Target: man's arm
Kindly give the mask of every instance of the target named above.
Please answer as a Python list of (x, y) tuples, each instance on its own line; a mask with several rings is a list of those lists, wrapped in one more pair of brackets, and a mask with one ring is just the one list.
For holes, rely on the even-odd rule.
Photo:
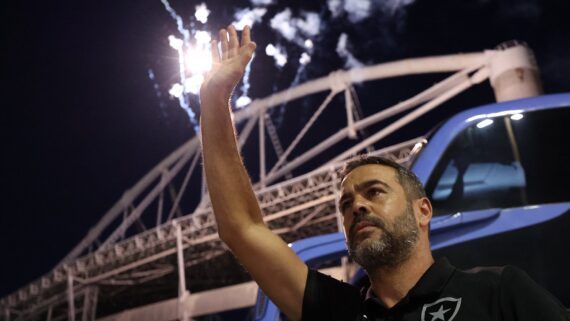
[(232, 91), (243, 75), (246, 66), (249, 62), (255, 49), (255, 45), (250, 38), (250, 30), (248, 26), (243, 30), (241, 45), (238, 41), (237, 32), (233, 26), (229, 26), (227, 30), (220, 30), (221, 56), (218, 50), (217, 41), (212, 41), (212, 52), (213, 66), (201, 88), (201, 122), (203, 157), (207, 183), (220, 237), (229, 247), (263, 290), (287, 316), (293, 320), (301, 320), (302, 303), (307, 275), (307, 267), (279, 236), (272, 233), (266, 226), (263, 220), (260, 208), (238, 150), (229, 102)]

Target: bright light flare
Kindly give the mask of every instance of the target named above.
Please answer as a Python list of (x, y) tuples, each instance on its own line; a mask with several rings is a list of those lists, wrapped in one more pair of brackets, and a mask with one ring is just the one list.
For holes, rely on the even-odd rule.
[(209, 48), (209, 45), (212, 39), (210, 33), (206, 31), (197, 31), (194, 36), (195, 40), (196, 39), (198, 46)]
[[(184, 35), (183, 40), (173, 35), (168, 36), (169, 45), (178, 52), (180, 75), (180, 81), (172, 86), (169, 91), (170, 95), (180, 100), (181, 107), (191, 112), (187, 105), (187, 101), (184, 96), (188, 94), (198, 95), (201, 86), (204, 80), (206, 75), (212, 68), (211, 45), (212, 36), (210, 32), (205, 30), (190, 30), (183, 28), (183, 21), (168, 4), (168, 0), (162, 0), (166, 7), (178, 24), (180, 33)], [(253, 9), (245, 9), (238, 11), (235, 15), (236, 20), (234, 23), (236, 29), (241, 30), (247, 25), (252, 26), (255, 22), (260, 22), (263, 15), (267, 12), (267, 8), (255, 8)], [(211, 13), (204, 1), (195, 7), (194, 15), (197, 21), (204, 23), (208, 22), (208, 17)], [(244, 83), (242, 96), (238, 100), (238, 107), (244, 107), (251, 103), (251, 98), (247, 97), (247, 89), (249, 85), (247, 81), (247, 75), (249, 72), (249, 64), (244, 77)], [(281, 54), (281, 60), (286, 60), (286, 55)], [(269, 3), (273, 0), (261, 0)]]
[(188, 71), (193, 75), (202, 75), (208, 72), (211, 68), (212, 62), (211, 53), (205, 50), (196, 48), (192, 48), (187, 50), (185, 54), (185, 64)]
[(523, 114), (513, 114), (513, 115), (509, 117), (513, 120), (519, 120), (523, 118)]

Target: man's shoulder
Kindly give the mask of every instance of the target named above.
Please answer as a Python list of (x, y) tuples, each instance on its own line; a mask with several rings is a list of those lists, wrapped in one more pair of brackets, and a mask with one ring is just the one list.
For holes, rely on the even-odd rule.
[(455, 281), (465, 285), (465, 284), (469, 284), (475, 288), (488, 287), (496, 288), (494, 289), (509, 287), (510, 285), (522, 282), (532, 282), (530, 277), (521, 269), (512, 265), (506, 265), (504, 266), (480, 266), (467, 269), (457, 269), (454, 278)]
[(471, 278), (487, 279), (500, 281), (502, 279), (522, 276), (527, 274), (523, 270), (515, 266), (511, 265), (506, 265), (502, 266), (479, 266), (466, 269), (458, 269), (456, 270), (458, 274), (464, 277)]
[(462, 288), (479, 289), (488, 289), (492, 288), (497, 289), (501, 286), (502, 279), (504, 275), (511, 267), (509, 266), (479, 266), (466, 269), (456, 269), (450, 282)]
[[(473, 306), (477, 307), (477, 311), (484, 311), (479, 307), (489, 307), (491, 314), (500, 313), (501, 317), (506, 320), (568, 320), (566, 310), (558, 300), (535, 282), (531, 278), (526, 272), (516, 266), (506, 265), (504, 266), (484, 266), (467, 269), (456, 269), (451, 281), (446, 289), (447, 294), (451, 293), (456, 294), (460, 293), (465, 303), (471, 302)], [(464, 307), (470, 307), (467, 303)], [(545, 318), (540, 316), (547, 315)]]
[(493, 278), (500, 277), (504, 271), (507, 266), (479, 266), (466, 269), (457, 269), (458, 272), (466, 276), (479, 277), (486, 277)]
[(360, 292), (359, 288), (356, 286), (339, 279), (333, 277), (325, 273), (312, 269), (310, 269), (308, 278), (307, 283), (313, 283), (321, 287), (342, 289), (344, 292), (355, 295), (354, 294), (358, 295)]

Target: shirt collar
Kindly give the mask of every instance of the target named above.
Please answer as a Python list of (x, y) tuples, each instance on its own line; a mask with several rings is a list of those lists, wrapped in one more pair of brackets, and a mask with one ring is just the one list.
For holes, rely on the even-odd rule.
[(413, 297), (427, 296), (441, 292), (454, 272), (456, 267), (453, 267), (446, 258), (441, 258), (436, 261), (424, 274), (416, 284), (409, 292), (408, 296)]
[[(454, 266), (450, 264), (447, 258), (442, 258), (435, 261), (422, 276), (413, 288), (409, 292), (407, 296), (401, 301), (406, 301), (413, 298), (427, 296), (440, 293), (445, 286), (455, 270)], [(372, 301), (385, 307), (383, 303), (378, 298), (373, 291), (371, 286), (369, 284), (367, 288), (363, 288), (361, 292), (363, 295), (365, 301)]]

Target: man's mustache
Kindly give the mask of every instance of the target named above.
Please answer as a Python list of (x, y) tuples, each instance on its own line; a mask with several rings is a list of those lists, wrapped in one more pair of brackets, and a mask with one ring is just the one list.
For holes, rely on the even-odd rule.
[(387, 231), (385, 222), (376, 216), (372, 214), (367, 214), (369, 215), (365, 215), (357, 216), (352, 223), (349, 229), (349, 236), (352, 240), (355, 235), (357, 226), (360, 222), (364, 222), (371, 225), (379, 228), (384, 231)]

